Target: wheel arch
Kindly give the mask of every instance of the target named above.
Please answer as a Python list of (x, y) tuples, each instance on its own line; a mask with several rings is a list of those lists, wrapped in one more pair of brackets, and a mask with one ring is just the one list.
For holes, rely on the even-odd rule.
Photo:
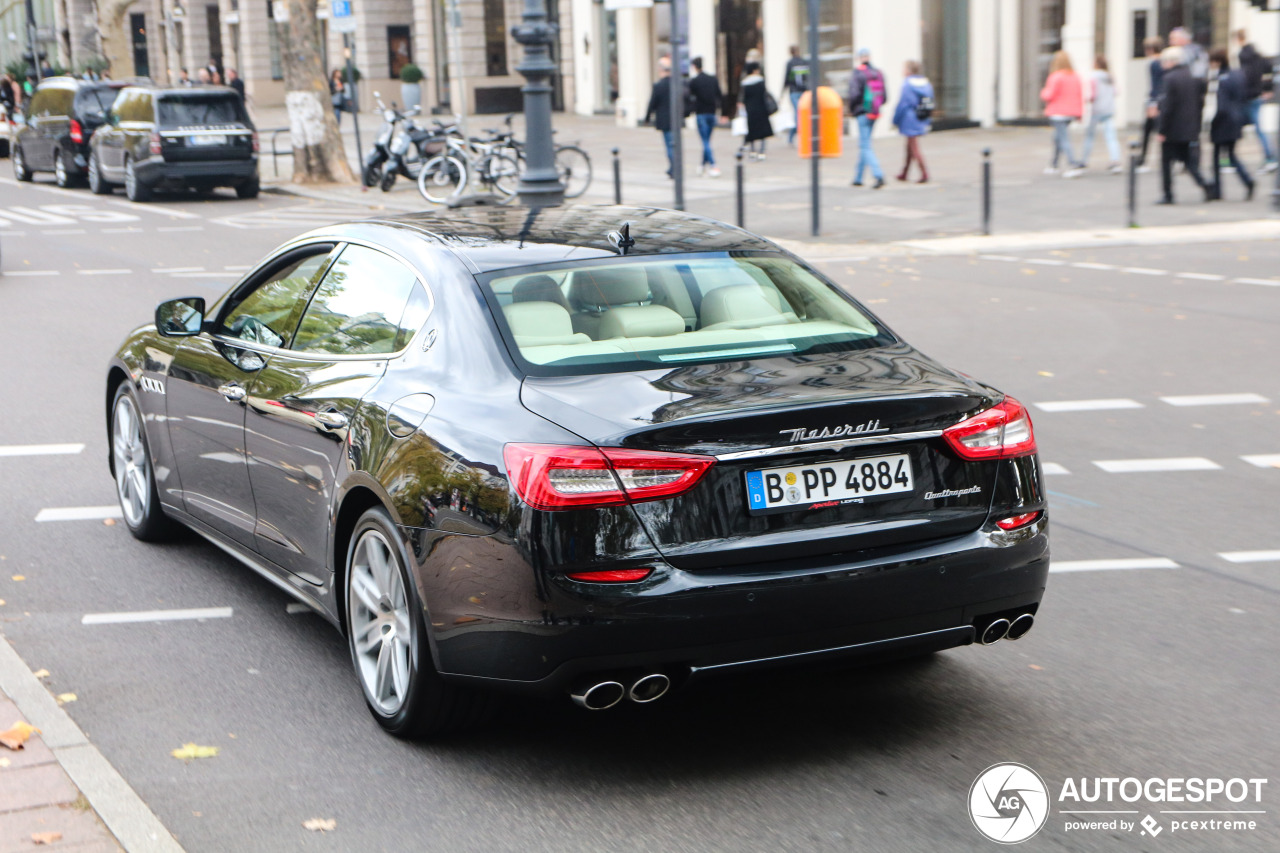
[(346, 618), (346, 599), (345, 582), (347, 555), (357, 522), (364, 513), (373, 508), (381, 508), (388, 513), (388, 517), (396, 524), (396, 516), (379, 494), (367, 485), (359, 484), (350, 488), (342, 499), (335, 516), (331, 546), (331, 555), (333, 570), (333, 594), (341, 633), (346, 636), (348, 629)]
[(114, 455), (110, 452), (113, 408), (114, 400), (120, 385), (128, 380), (129, 374), (124, 368), (117, 364), (112, 364), (109, 370), (106, 384), (105, 419), (107, 434), (109, 470), (114, 478)]

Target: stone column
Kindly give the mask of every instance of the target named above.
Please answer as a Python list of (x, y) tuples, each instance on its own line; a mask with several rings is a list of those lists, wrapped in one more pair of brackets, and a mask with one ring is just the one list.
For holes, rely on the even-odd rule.
[(644, 117), (653, 83), (653, 52), (651, 11), (646, 8), (630, 8), (617, 10), (619, 96), (615, 105), (618, 126), (636, 127)]

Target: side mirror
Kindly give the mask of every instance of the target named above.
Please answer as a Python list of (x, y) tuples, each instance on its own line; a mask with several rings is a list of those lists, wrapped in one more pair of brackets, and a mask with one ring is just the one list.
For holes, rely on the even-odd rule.
[(206, 307), (204, 297), (186, 297), (161, 303), (157, 308), (155, 314), (155, 323), (158, 333), (165, 337), (185, 337), (198, 335), (202, 329)]

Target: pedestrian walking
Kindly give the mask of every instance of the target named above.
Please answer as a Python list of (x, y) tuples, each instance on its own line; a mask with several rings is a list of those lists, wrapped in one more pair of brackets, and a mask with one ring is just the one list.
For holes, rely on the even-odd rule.
[(869, 49), (863, 48), (858, 51), (857, 60), (850, 82), (848, 101), (850, 114), (855, 117), (859, 131), (859, 155), (852, 186), (863, 186), (864, 171), (869, 168), (875, 181), (873, 188), (880, 189), (885, 184), (883, 171), (873, 148), (872, 135), (874, 125), (886, 100), (887, 84), (883, 73), (872, 65)]
[(1148, 61), (1149, 90), (1145, 104), (1141, 154), (1138, 163), (1138, 172), (1148, 172), (1150, 167), (1145, 165), (1151, 136), (1156, 132), (1158, 124), (1158, 106), (1162, 88), (1163, 68), (1160, 58), (1160, 54), (1163, 48), (1163, 41), (1158, 35), (1145, 38), (1143, 44), (1144, 54)]
[(1171, 30), (1169, 37), (1169, 45), (1180, 47), (1183, 51), (1183, 64), (1189, 69), (1191, 76), (1197, 80), (1207, 83), (1209, 74), (1209, 62), (1208, 55), (1204, 47), (1194, 41), (1189, 30), (1180, 26)]
[(227, 71), (227, 85), (238, 93), (243, 102), (245, 98), (245, 86), (243, 81), (239, 76), (237, 70), (230, 67)]
[(1068, 53), (1064, 50), (1058, 50), (1053, 54), (1048, 77), (1040, 95), (1045, 104), (1044, 114), (1049, 118), (1053, 131), (1053, 155), (1050, 165), (1044, 170), (1047, 175), (1057, 174), (1060, 160), (1065, 154), (1066, 169), (1063, 173), (1063, 178), (1075, 178), (1083, 172), (1083, 164), (1075, 158), (1071, 145), (1069, 127), (1072, 121), (1081, 119), (1083, 112), (1083, 96), (1080, 78), (1075, 73)]
[(1239, 70), (1242, 75), (1245, 87), (1247, 123), (1254, 126), (1264, 153), (1264, 163), (1261, 172), (1274, 172), (1277, 167), (1277, 152), (1273, 150), (1269, 135), (1260, 127), (1259, 118), (1262, 105), (1272, 98), (1272, 93), (1264, 85), (1264, 77), (1271, 72), (1271, 62), (1260, 54), (1252, 44), (1248, 42), (1246, 30), (1241, 29), (1236, 32), (1235, 36), (1240, 48), (1238, 56)]
[(931, 119), (935, 104), (932, 84), (922, 73), (920, 62), (909, 59), (904, 66), (904, 82), (895, 111), (893, 122), (906, 141), (906, 157), (902, 171), (896, 176), (898, 181), (907, 181), (912, 163), (917, 162), (921, 175), (917, 183), (928, 182), (928, 169), (919, 146), (919, 138), (931, 130)]
[(752, 61), (744, 66), (744, 76), (740, 85), (739, 103), (747, 118), (747, 132), (744, 139), (750, 157), (755, 160), (765, 160), (767, 139), (774, 135), (770, 116), (777, 111), (777, 105), (775, 100), (766, 88), (759, 63)]
[(1184, 162), (1187, 172), (1204, 192), (1206, 201), (1212, 199), (1213, 189), (1202, 177), (1199, 168), (1199, 134), (1201, 130), (1205, 85), (1195, 78), (1187, 64), (1182, 47), (1170, 46), (1161, 53), (1164, 70), (1162, 95), (1159, 110), (1159, 130), (1162, 147), (1162, 180), (1163, 194), (1158, 204), (1173, 204), (1172, 171), (1174, 161)]
[(1211, 70), (1217, 74), (1217, 109), (1210, 126), (1210, 138), (1213, 145), (1212, 169), (1213, 177), (1213, 200), (1222, 200), (1221, 175), (1222, 158), (1225, 157), (1236, 171), (1246, 188), (1246, 201), (1253, 199), (1254, 181), (1236, 155), (1235, 144), (1243, 136), (1243, 129), (1247, 121), (1248, 102), (1245, 77), (1240, 70), (1230, 70), (1228, 52), (1223, 48), (1216, 48), (1210, 52)]
[(710, 140), (717, 123), (719, 107), (723, 98), (723, 94), (717, 77), (704, 72), (702, 57), (696, 57), (690, 62), (695, 74), (688, 84), (689, 94), (692, 101), (696, 124), (703, 148), (702, 159), (697, 172), (700, 176), (705, 173), (710, 177), (719, 177), (721, 173), (716, 163)]
[(343, 111), (348, 108), (349, 98), (343, 78), (343, 70), (339, 68), (334, 68), (329, 79), (329, 89), (336, 122), (340, 128)]
[(671, 84), (671, 62), (669, 57), (664, 56), (659, 59), (659, 78), (653, 85), (650, 98), (644, 119), (645, 123), (652, 121), (655, 128), (663, 135), (668, 161), (667, 177), (672, 179), (675, 166), (674, 159), (674, 130), (672, 125), (670, 112)]
[(1116, 134), (1115, 121), (1116, 88), (1108, 67), (1106, 58), (1100, 55), (1095, 58), (1094, 69), (1090, 78), (1090, 91), (1089, 100), (1091, 107), (1090, 119), (1086, 132), (1081, 160), (1082, 167), (1087, 168), (1097, 130), (1101, 128), (1108, 151), (1109, 161), (1109, 172), (1120, 175), (1123, 171), (1120, 161), (1120, 148)]
[(809, 88), (809, 82), (810, 64), (808, 59), (800, 55), (800, 51), (798, 45), (791, 45), (790, 50), (790, 57), (785, 68), (783, 91), (787, 93), (793, 110), (794, 122), (789, 132), (788, 144), (794, 145), (799, 121), (798, 105), (801, 97)]

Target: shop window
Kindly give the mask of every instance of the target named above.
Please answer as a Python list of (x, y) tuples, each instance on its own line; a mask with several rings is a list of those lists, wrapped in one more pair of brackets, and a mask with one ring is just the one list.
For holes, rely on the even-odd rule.
[(403, 66), (412, 62), (412, 52), (410, 26), (387, 26), (387, 43), (390, 78), (397, 78)]
[(506, 76), (508, 72), (507, 54), (505, 0), (484, 0), (485, 56), (487, 76)]

